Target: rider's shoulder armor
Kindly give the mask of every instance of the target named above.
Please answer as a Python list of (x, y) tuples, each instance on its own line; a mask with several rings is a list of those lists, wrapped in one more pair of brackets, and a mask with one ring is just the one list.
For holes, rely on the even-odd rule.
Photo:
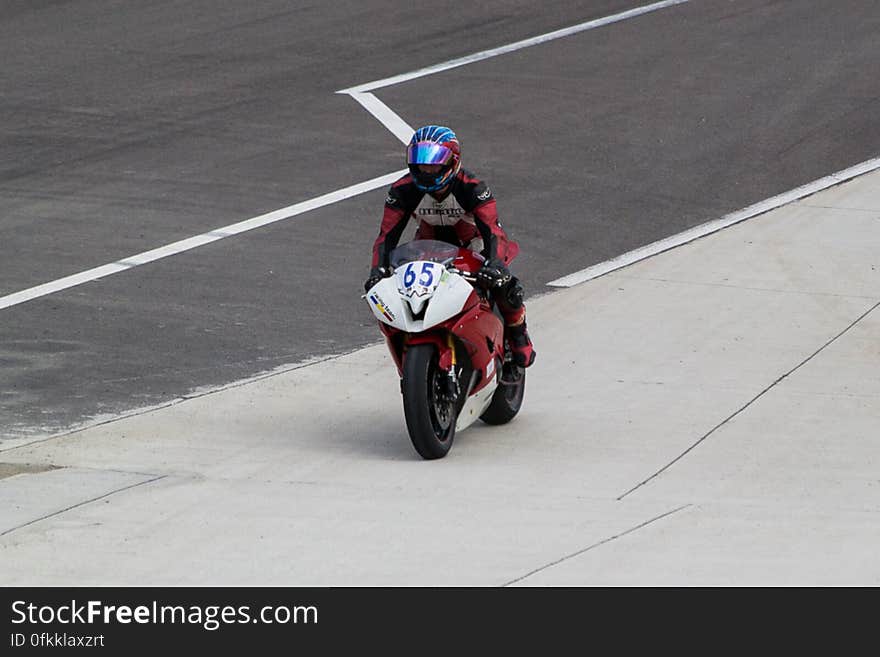
[(418, 206), (425, 194), (425, 193), (417, 188), (410, 174), (407, 174), (392, 185), (388, 192), (385, 202), (386, 207), (398, 209), (409, 215)]
[(467, 212), (471, 212), (475, 208), (493, 199), (493, 194), (487, 183), (477, 177), (469, 170), (462, 168), (459, 172), (453, 185), (452, 191), (459, 203)]

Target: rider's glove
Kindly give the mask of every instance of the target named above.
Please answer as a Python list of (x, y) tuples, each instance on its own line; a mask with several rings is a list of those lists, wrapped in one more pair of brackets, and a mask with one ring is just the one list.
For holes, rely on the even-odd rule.
[(391, 275), (391, 270), (387, 267), (381, 266), (379, 267), (373, 267), (370, 272), (370, 274), (364, 284), (365, 293), (367, 292), (382, 279)]
[(504, 263), (499, 260), (490, 259), (484, 262), (482, 266), (478, 271), (476, 276), (479, 282), (488, 288), (493, 288), (502, 286), (508, 282), (511, 278), (511, 274)]

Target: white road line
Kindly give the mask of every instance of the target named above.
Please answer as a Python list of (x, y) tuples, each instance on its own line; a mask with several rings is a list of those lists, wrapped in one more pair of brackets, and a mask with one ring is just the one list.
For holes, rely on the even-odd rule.
[[(361, 183), (303, 202), (199, 235), (176, 242), (108, 264), (1, 297), (0, 310), (89, 282), (145, 264), (190, 250), (209, 243), (298, 215), (311, 210), (390, 184), (407, 171), (403, 170)], [(631, 18), (667, 7), (687, 2), (690, 0), (665, 0), (541, 35), (412, 72), (338, 91), (350, 95), (396, 136), (403, 144), (408, 142), (414, 130), (370, 91), (489, 58)]]
[(406, 173), (404, 169), (347, 187), (265, 214), (166, 245), (149, 251), (127, 257), (118, 261), (75, 274), (11, 294), (0, 297), (0, 310), (67, 289), (164, 258), (188, 251), (203, 245), (287, 219), (321, 207), (335, 203), (357, 195), (389, 185)]
[(609, 260), (547, 283), (547, 285), (557, 287), (570, 287), (596, 278), (723, 229), (848, 180), (880, 168), (880, 158), (875, 158), (817, 180), (755, 204), (716, 220), (705, 223), (673, 236), (658, 241)]
[(592, 20), (492, 49), (486, 50), (407, 73), (401, 74), (338, 91), (337, 93), (353, 94), (367, 92), (465, 65), (582, 32), (618, 22), (668, 7), (688, 2), (690, 0), (665, 0), (629, 10), (602, 18)]
[[(101, 266), (1, 297), (0, 310), (196, 248), (203, 245), (292, 217), (390, 184), (407, 171), (401, 170), (357, 184), (284, 208)], [(336, 92), (350, 95), (402, 142), (407, 144), (414, 129), (370, 91), (465, 65), (621, 21), (672, 6), (685, 3), (690, 0), (665, 0), (572, 26), (414, 71), (352, 87)], [(591, 279), (706, 235), (827, 187), (880, 167), (879, 159), (868, 161), (714, 221), (548, 283), (549, 286), (568, 287)]]
[(364, 92), (349, 92), (349, 95), (358, 102), (401, 141), (407, 145), (414, 131), (414, 130), (393, 111), (373, 94)]

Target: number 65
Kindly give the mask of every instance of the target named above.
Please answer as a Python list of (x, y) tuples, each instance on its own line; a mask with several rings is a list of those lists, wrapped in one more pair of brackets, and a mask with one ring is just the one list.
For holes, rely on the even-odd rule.
[[(435, 263), (429, 262), (423, 262), (418, 283), (421, 285), (426, 287), (431, 285), (433, 281), (433, 271)], [(407, 268), (404, 274), (404, 283), (406, 287), (410, 287), (415, 283), (417, 275), (414, 269), (414, 263), (410, 263)]]

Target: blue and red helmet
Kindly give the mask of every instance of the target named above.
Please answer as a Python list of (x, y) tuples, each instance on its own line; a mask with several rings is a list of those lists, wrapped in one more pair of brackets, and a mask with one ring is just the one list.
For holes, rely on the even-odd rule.
[[(446, 127), (435, 125), (427, 125), (416, 130), (411, 139), (407, 148), (407, 163), (416, 186), (424, 192), (434, 192), (447, 186), (459, 171), (461, 162), (459, 142), (454, 132)], [(420, 171), (418, 165), (441, 165), (442, 169), (437, 173), (430, 174)]]

